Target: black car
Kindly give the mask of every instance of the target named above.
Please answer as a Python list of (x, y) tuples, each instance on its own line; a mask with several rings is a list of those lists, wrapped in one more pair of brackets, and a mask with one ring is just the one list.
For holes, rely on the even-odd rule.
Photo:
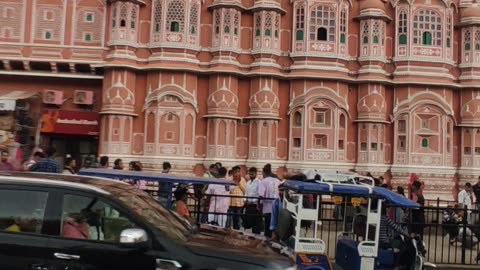
[(0, 172), (0, 269), (15, 270), (35, 269), (42, 270), (74, 270), (121, 269), (150, 270), (197, 269), (202, 270), (253, 269), (294, 269), (292, 259), (282, 256), (260, 239), (249, 237), (237, 232), (210, 227), (198, 227), (163, 207), (150, 196), (131, 186), (118, 181), (103, 179), (62, 175)]

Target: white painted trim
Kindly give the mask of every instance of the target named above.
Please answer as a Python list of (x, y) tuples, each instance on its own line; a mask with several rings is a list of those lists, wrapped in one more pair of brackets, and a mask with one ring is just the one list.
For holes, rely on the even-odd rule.
[(43, 77), (64, 78), (94, 79), (98, 79), (103, 80), (104, 76), (96, 75), (83, 75), (72, 73), (38, 73), (32, 72), (12, 71), (0, 71), (0, 75), (17, 75), (24, 76)]

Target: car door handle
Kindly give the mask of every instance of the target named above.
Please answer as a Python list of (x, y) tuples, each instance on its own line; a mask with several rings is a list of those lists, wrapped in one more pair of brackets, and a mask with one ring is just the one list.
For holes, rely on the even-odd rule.
[(59, 259), (68, 260), (79, 260), (80, 258), (80, 256), (79, 255), (75, 255), (59, 253), (54, 253), (54, 256)]

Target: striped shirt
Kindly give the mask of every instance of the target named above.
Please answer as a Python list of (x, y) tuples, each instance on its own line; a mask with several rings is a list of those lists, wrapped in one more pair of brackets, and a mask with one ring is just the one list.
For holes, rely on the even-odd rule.
[(403, 235), (408, 236), (408, 232), (400, 225), (395, 223), (385, 215), (382, 214), (381, 217), (380, 226), (379, 239), (379, 243), (387, 243), (389, 242), (388, 229), (389, 228), (394, 231), (394, 233)]

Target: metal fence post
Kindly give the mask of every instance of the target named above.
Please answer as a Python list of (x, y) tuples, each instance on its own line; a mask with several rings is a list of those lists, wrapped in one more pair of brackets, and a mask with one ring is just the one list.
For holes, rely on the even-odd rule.
[(468, 218), (468, 210), (466, 205), (465, 204), (463, 211), (463, 215), (462, 224), (463, 228), (462, 243), (462, 251), (461, 262), (464, 266), (466, 263), (466, 250), (465, 245), (467, 237), (466, 228), (467, 230)]

